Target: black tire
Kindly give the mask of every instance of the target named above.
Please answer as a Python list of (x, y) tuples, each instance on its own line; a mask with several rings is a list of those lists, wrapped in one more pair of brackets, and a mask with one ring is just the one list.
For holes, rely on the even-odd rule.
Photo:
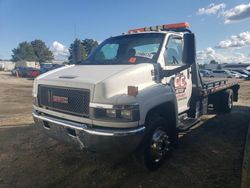
[(142, 157), (143, 163), (145, 168), (151, 171), (154, 171), (158, 169), (162, 164), (165, 160), (165, 159), (169, 157), (173, 149), (176, 144), (178, 139), (178, 135), (176, 129), (172, 130), (171, 129), (167, 124), (167, 123), (166, 119), (158, 115), (154, 115), (149, 118), (147, 122), (145, 135), (143, 144), (142, 153)]
[(227, 90), (222, 92), (220, 97), (218, 101), (217, 108), (218, 111), (222, 113), (230, 113), (232, 109), (233, 105), (233, 91), (230, 89)]

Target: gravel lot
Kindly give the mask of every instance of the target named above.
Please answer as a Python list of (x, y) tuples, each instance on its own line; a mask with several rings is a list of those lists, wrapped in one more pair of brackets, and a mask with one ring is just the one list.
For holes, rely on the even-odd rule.
[(125, 156), (124, 159), (115, 159), (108, 156), (100, 156), (96, 154), (76, 150), (69, 145), (65, 145), (39, 133), (35, 128), (31, 116), (32, 96), (31, 98), (32, 86), (32, 80), (12, 77), (7, 73), (0, 72), (0, 186), (1, 188), (14, 187), (124, 187), (190, 187), (194, 188), (207, 187), (216, 188), (230, 187), (235, 188), (240, 187), (241, 169), (245, 138), (250, 119), (250, 81), (241, 82), (240, 97), (240, 101), (236, 103), (232, 113), (216, 116), (212, 114), (202, 117), (202, 123), (181, 136), (179, 148), (174, 152), (172, 157), (157, 172), (151, 173), (147, 172), (136, 162), (132, 156)]

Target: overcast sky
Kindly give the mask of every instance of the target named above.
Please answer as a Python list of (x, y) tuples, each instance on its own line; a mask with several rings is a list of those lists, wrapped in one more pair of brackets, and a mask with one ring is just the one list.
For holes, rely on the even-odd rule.
[(90, 38), (101, 41), (108, 37), (118, 35), (130, 29), (147, 26), (154, 26), (160, 24), (173, 23), (186, 21), (190, 23), (192, 32), (195, 32), (197, 40), (197, 58), (199, 63), (205, 63), (213, 59), (222, 63), (227, 62), (250, 62), (250, 1), (238, 0), (217, 1), (203, 0), (204, 1), (192, 0), (185, 1), (177, 0), (173, 1), (161, 0), (128, 0), (124, 1), (118, 0), (67, 0), (36, 0), (0, 0), (0, 59), (10, 59), (12, 54), (11, 50), (16, 47), (20, 42), (38, 39), (45, 41), (52, 51), (57, 59), (62, 59), (67, 58), (69, 45), (76, 37), (81, 39)]

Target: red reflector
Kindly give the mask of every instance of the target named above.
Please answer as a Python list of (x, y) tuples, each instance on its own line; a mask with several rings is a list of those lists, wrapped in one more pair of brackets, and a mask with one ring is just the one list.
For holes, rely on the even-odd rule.
[(132, 86), (128, 86), (128, 89), (127, 94), (130, 96), (137, 96), (138, 94), (138, 87)]
[(128, 62), (131, 63), (135, 63), (136, 61), (136, 57), (132, 57), (130, 58), (129, 58)]

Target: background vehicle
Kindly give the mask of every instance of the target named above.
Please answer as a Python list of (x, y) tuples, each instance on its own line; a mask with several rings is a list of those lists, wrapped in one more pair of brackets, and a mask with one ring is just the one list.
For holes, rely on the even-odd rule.
[(200, 69), (199, 71), (203, 77), (215, 77), (211, 74), (213, 73), (209, 70), (204, 69)]
[(242, 74), (238, 72), (234, 71), (230, 71), (234, 76), (236, 78), (247, 78), (248, 76), (244, 74)]
[(18, 71), (18, 76), (23, 77), (25, 77), (27, 74), (27, 67), (17, 67), (11, 71), (12, 75), (16, 76), (17, 74)]
[(234, 78), (234, 76), (229, 70), (225, 70), (215, 69), (217, 70), (212, 70), (212, 76), (216, 77), (225, 78)]
[(32, 67), (17, 67), (11, 71), (11, 74), (14, 76), (16, 76), (17, 74), (18, 71), (18, 75), (20, 77), (28, 77), (33, 78), (39, 75), (40, 74), (40, 70)]
[(41, 64), (40, 68), (40, 72), (41, 74), (47, 72), (51, 70), (53, 70), (57, 68), (59, 68), (63, 66), (65, 66), (60, 64), (45, 63), (43, 64)]
[(250, 80), (250, 72), (246, 70), (242, 69), (232, 69), (233, 71), (238, 72), (241, 74), (246, 75), (247, 75), (247, 78), (245, 79)]
[(44, 63), (40, 65), (40, 70), (41, 74), (53, 69), (53, 64), (51, 63)]
[(250, 66), (250, 63), (227, 63), (223, 65), (223, 69), (231, 69), (229, 70), (234, 69), (247, 69), (248, 66)]
[(40, 70), (35, 68), (28, 68), (26, 72), (26, 76), (30, 78), (34, 78), (38, 76), (39, 74), (40, 76)]
[(195, 36), (188, 28), (188, 23), (178, 23), (130, 30), (127, 34), (110, 38), (101, 43), (82, 65), (67, 66), (45, 73), (34, 80), (33, 95), (34, 99), (33, 114), (34, 120), (38, 129), (53, 137), (75, 145), (82, 149), (104, 153), (111, 153), (124, 156), (124, 154), (135, 153), (140, 156), (144, 165), (150, 170), (157, 170), (178, 143), (178, 133), (188, 129), (197, 123), (201, 115), (206, 114), (210, 103), (219, 112), (226, 113), (230, 112), (234, 101), (238, 101), (238, 92), (239, 86), (235, 79), (202, 79), (199, 73), (199, 69), (195, 59)]
[(53, 69), (59, 68), (65, 66), (62, 64), (52, 64)]

